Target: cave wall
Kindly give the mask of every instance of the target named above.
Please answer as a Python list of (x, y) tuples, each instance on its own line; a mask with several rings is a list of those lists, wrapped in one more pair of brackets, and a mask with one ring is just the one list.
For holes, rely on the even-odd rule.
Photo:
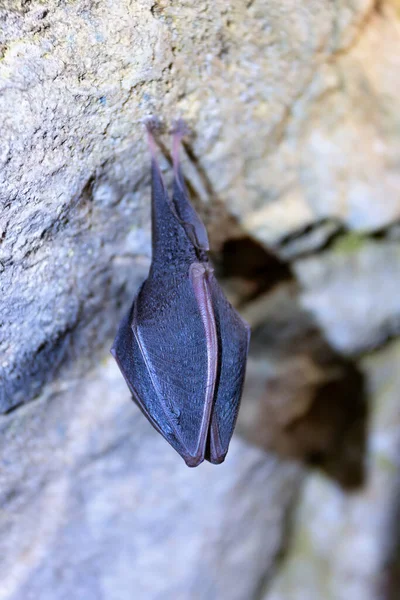
[[(6, 0), (0, 7), (0, 381), (1, 441), (0, 598), (108, 598), (161, 598), (287, 598), (303, 528), (310, 537), (306, 559), (312, 566), (301, 579), (305, 598), (330, 581), (333, 597), (341, 597), (337, 581), (360, 580), (351, 598), (376, 598), (377, 588), (390, 590), (391, 568), (383, 582), (374, 574), (395, 563), (396, 543), (389, 526), (368, 537), (372, 555), (368, 575), (357, 569), (344, 574), (332, 557), (346, 536), (326, 543), (325, 577), (320, 580), (319, 543), (307, 529), (315, 497), (342, 507), (348, 521), (352, 513), (378, 522), (384, 512), (396, 513), (397, 425), (396, 401), (380, 399), (397, 388), (395, 362), (400, 319), (400, 138), (398, 96), (400, 84), (399, 2), (260, 0), (206, 1)], [(253, 342), (238, 432), (225, 465), (189, 471), (137, 412), (114, 364), (106, 357), (119, 320), (146, 275), (151, 260), (149, 160), (142, 119), (158, 115), (166, 127), (159, 141), (163, 170), (170, 168), (169, 130), (175, 118), (184, 117), (191, 131), (183, 152), (184, 171), (196, 207), (208, 227), (213, 255), (228, 295), (253, 325)], [(374, 504), (370, 474), (380, 472), (388, 474), (387, 497)], [(347, 469), (359, 465), (358, 495), (349, 500)], [(367, 468), (379, 445), (376, 472)], [(290, 533), (287, 524), (297, 518)]]

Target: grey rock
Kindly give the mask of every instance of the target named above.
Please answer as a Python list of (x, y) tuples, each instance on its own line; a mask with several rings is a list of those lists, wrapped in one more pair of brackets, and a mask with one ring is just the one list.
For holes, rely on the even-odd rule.
[[(327, 571), (331, 595), (372, 598), (380, 571), (389, 582), (399, 537), (395, 492), (398, 476), (398, 426), (395, 408), (397, 345), (358, 364), (339, 355), (361, 353), (399, 333), (399, 250), (398, 246), (400, 134), (398, 104), (400, 45), (396, 2), (271, 0), (198, 2), (74, 0), (4, 0), (0, 14), (0, 412), (12, 411), (0, 418), (0, 600), (250, 599), (263, 597), (265, 584), (271, 586), (268, 599), (325, 597)], [(184, 170), (216, 255), (226, 241), (249, 236), (293, 264), (294, 276), (284, 290), (275, 279), (267, 294), (248, 307), (256, 328), (240, 425), (225, 464), (217, 468), (207, 464), (190, 471), (137, 410), (114, 363), (99, 361), (146, 273), (151, 253), (149, 163), (141, 119), (153, 113), (161, 116), (167, 127), (181, 115), (194, 131), (184, 151)], [(355, 422), (353, 410), (363, 392), (363, 408), (371, 401), (373, 419), (370, 433), (371, 476), (355, 496), (341, 487), (328, 458), (335, 454), (339, 468), (359, 457), (359, 448), (344, 443)], [(291, 537), (288, 512), (296, 499), (307, 463), (322, 453), (328, 461), (319, 466), (331, 477), (312, 474), (303, 493)], [(358, 234), (327, 250), (319, 256), (298, 259), (319, 250), (335, 231), (329, 224)], [(170, 164), (169, 136), (160, 135), (163, 170)], [(242, 281), (240, 289), (250, 296), (260, 282)], [(271, 450), (296, 457), (298, 464), (278, 458)], [(372, 242), (362, 235), (378, 230), (383, 239)], [(297, 548), (306, 539), (307, 553), (298, 560)], [(275, 586), (272, 578), (287, 546)], [(286, 265), (281, 279), (290, 278), (291, 266)], [(301, 306), (296, 276), (304, 289)]]
[(290, 261), (301, 256), (314, 253), (323, 247), (337, 233), (340, 228), (339, 223), (334, 221), (324, 221), (320, 223), (316, 223), (311, 228), (299, 233), (293, 237), (291, 236), (287, 239), (282, 241), (278, 246), (274, 248), (277, 255), (283, 260)]
[(234, 437), (226, 463), (217, 468), (207, 463), (196, 469), (188, 469), (182, 460), (150, 425), (129, 398), (129, 393), (112, 359), (90, 373), (86, 381), (70, 381), (39, 400), (10, 414), (1, 421), (0, 450), (1, 461), (0, 482), (1, 497), (0, 542), (0, 596), (2, 600), (65, 599), (128, 600), (229, 598), (240, 600), (254, 597), (264, 578), (274, 565), (280, 547), (286, 512), (301, 478), (302, 470)]
[(317, 327), (312, 315), (302, 308), (298, 286), (292, 281), (275, 286), (273, 290), (259, 297), (245, 308), (244, 315), (253, 328), (242, 407), (238, 418), (237, 430), (244, 438), (264, 449), (277, 452), (281, 456), (288, 456), (322, 470), (347, 489), (357, 486), (363, 480), (365, 467), (364, 457), (367, 440), (366, 431), (366, 421), (368, 413), (368, 401), (363, 374), (356, 362), (347, 360), (328, 343), (323, 331)]
[(398, 404), (400, 346), (397, 340), (382, 351), (372, 354), (362, 361), (362, 368), (366, 378), (370, 400), (368, 453), (365, 458), (368, 469), (366, 480), (359, 489), (350, 494), (320, 474), (314, 474), (309, 477), (301, 493), (294, 518), (293, 534), (277, 577), (263, 597), (266, 600), (305, 600), (311, 598), (334, 598), (338, 600), (385, 600), (398, 597), (398, 581), (395, 576), (398, 557), (398, 536), (400, 445), (400, 422)]
[[(206, 220), (214, 249), (232, 235), (247, 232), (270, 246), (323, 218), (333, 218), (352, 227), (380, 227), (399, 216), (397, 169), (392, 169), (400, 152), (396, 126), (398, 78), (397, 30), (392, 21), (376, 17), (372, 0), (358, 0), (349, 7), (345, 2), (266, 1), (202, 3), (200, 7), (184, 3), (117, 0), (113, 4), (88, 0), (60, 4), (57, 0), (24, 2), (4, 2), (0, 8), (0, 130), (1, 331), (0, 410), (4, 412), (34, 397), (47, 380), (56, 377), (60, 367), (78, 357), (84, 369), (115, 329), (115, 325), (146, 273), (136, 260), (149, 259), (149, 194), (148, 159), (141, 120), (152, 112), (161, 115), (168, 126), (181, 114), (192, 126), (191, 157), (205, 178), (198, 188), (197, 206)], [(383, 94), (363, 93), (367, 84)], [(358, 157), (342, 167), (344, 156)]]
[(296, 261), (294, 265), (295, 272), (303, 287), (302, 303), (313, 315), (333, 347), (344, 354), (355, 354), (375, 347), (400, 332), (400, 244), (396, 241), (370, 241), (366, 238), (349, 235), (344, 237), (333, 249), (317, 256)]

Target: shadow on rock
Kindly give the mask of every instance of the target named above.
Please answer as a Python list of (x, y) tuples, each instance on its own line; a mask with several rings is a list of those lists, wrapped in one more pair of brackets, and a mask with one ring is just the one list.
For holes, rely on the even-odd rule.
[(260, 447), (320, 468), (346, 488), (355, 488), (363, 483), (365, 473), (364, 469), (367, 419), (368, 414), (364, 379), (356, 364), (339, 355), (329, 345), (309, 314), (302, 309), (299, 302), (299, 290), (288, 265), (247, 237), (225, 244), (219, 269), (229, 296), (235, 304), (242, 307), (242, 314), (252, 326), (252, 336), (245, 389), (237, 430), (247, 440)]

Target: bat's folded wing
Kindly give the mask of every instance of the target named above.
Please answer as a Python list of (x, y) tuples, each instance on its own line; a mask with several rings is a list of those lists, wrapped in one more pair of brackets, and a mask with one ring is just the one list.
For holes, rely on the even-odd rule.
[(190, 283), (188, 282), (179, 288), (174, 298), (149, 318), (143, 318), (140, 301), (140, 294), (130, 314), (122, 324), (114, 345), (114, 354), (137, 403), (155, 427), (180, 454), (189, 466), (195, 466), (204, 460), (205, 449), (212, 405), (212, 399), (207, 398), (207, 348), (204, 327)]
[(248, 350), (250, 338), (250, 327), (240, 316), (227, 300), (216, 279), (212, 277), (210, 287), (219, 342), (219, 372), (210, 428), (209, 441), (207, 448), (206, 459), (213, 463), (219, 463), (223, 461), (226, 455), (236, 422), (243, 388)]
[[(123, 319), (120, 324), (111, 352), (115, 358), (136, 403), (152, 424), (158, 431), (164, 435), (162, 430), (163, 424), (164, 414), (158, 403), (157, 398), (151, 400), (152, 386), (152, 382), (144, 361), (138, 344), (133, 333), (131, 325), (135, 308), (136, 299), (129, 312)], [(167, 432), (172, 433), (172, 429), (167, 427)]]

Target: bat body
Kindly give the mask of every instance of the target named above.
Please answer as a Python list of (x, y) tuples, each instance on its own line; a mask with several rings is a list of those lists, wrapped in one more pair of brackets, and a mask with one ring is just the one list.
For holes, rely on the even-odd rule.
[(183, 458), (188, 466), (197, 466), (205, 459), (217, 464), (222, 462), (226, 455), (237, 417), (244, 379), (250, 333), (249, 327), (228, 302), (214, 275), (208, 256), (208, 241), (206, 229), (189, 201), (178, 157), (181, 132), (174, 133), (174, 180), (172, 201), (167, 193), (156, 158), (154, 140), (149, 129), (149, 139), (152, 155), (152, 262), (148, 278), (141, 287), (129, 312), (121, 322), (112, 350), (135, 401), (152, 424)]

